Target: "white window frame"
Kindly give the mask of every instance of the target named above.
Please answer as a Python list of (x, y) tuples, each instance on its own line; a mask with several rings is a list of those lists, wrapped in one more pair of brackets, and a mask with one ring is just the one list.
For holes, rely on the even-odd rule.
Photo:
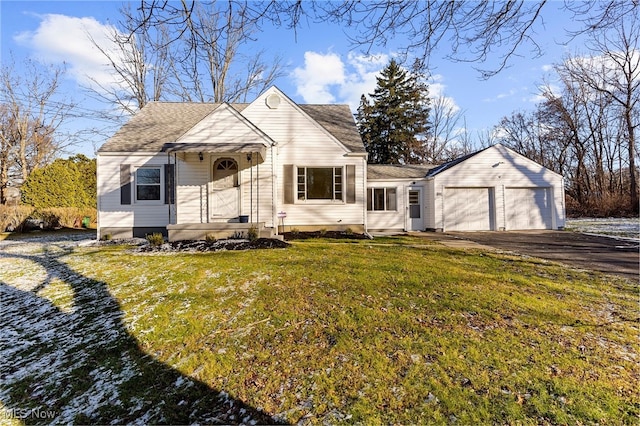
[[(294, 177), (295, 181), (295, 203), (318, 204), (345, 204), (346, 180), (346, 176), (345, 167), (341, 166), (296, 166), (296, 169)], [(307, 169), (332, 169), (333, 181), (332, 194), (332, 198), (320, 199), (308, 199), (307, 176)], [(300, 177), (304, 178), (302, 183)], [(300, 171), (304, 170), (301, 176)], [(335, 172), (339, 170), (341, 174)]]
[[(144, 165), (136, 168), (134, 175), (134, 197), (135, 203), (142, 204), (164, 204), (164, 180), (163, 165)], [(138, 172), (141, 170), (148, 170), (150, 169), (154, 169), (158, 170), (159, 174), (159, 182), (157, 185), (159, 188), (159, 199), (148, 200), (140, 199), (138, 197), (138, 185), (152, 185), (150, 184), (139, 184), (138, 179)]]
[[(398, 187), (367, 187), (367, 212), (371, 213), (384, 212), (398, 212)], [(384, 209), (375, 209), (375, 200), (374, 195), (376, 190), (383, 190), (384, 198)], [(388, 205), (389, 195), (389, 189), (394, 191), (395, 204), (395, 208), (390, 209)]]

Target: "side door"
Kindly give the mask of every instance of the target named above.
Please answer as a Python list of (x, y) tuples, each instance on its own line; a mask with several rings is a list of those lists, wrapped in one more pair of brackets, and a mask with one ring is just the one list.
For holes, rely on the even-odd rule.
[(423, 193), (423, 189), (418, 187), (408, 187), (406, 194), (406, 229), (409, 231), (422, 231), (425, 229), (424, 222)]

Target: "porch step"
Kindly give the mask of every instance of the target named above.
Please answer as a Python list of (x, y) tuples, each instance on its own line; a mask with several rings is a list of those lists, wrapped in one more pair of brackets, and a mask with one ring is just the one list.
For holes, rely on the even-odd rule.
[(251, 228), (257, 228), (258, 236), (262, 238), (276, 238), (281, 237), (274, 235), (274, 229), (265, 227), (265, 222), (254, 223), (222, 222), (213, 222), (211, 223), (200, 223), (172, 224), (167, 226), (169, 241), (194, 240), (205, 240), (207, 236), (211, 236), (217, 239), (229, 238), (237, 234), (243, 234), (245, 237)]

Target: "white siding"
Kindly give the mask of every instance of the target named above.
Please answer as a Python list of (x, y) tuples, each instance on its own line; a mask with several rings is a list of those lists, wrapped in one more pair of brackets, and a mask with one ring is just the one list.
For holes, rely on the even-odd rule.
[(184, 135), (177, 142), (184, 143), (240, 143), (265, 142), (261, 133), (248, 123), (236, 112), (228, 105), (222, 104)]
[(176, 169), (176, 183), (177, 187), (176, 194), (176, 204), (177, 214), (176, 223), (182, 224), (191, 223), (208, 223), (208, 206), (207, 185), (210, 179), (210, 159), (208, 154), (202, 162), (199, 159), (197, 153), (179, 154)]
[(435, 230), (436, 228), (435, 221), (436, 223), (435, 210), (435, 201), (437, 197), (437, 193), (435, 192), (433, 180), (427, 180), (424, 185), (425, 191), (425, 228), (428, 230)]
[[(98, 186), (99, 210), (99, 227), (147, 227), (166, 226), (169, 222), (169, 206), (164, 203), (164, 174), (161, 172), (161, 201), (155, 201), (137, 202), (133, 194), (131, 205), (122, 205), (120, 197), (120, 167), (124, 164), (132, 165), (132, 172), (135, 176), (135, 171), (142, 166), (161, 166), (167, 163), (167, 154), (146, 155), (140, 154), (121, 155), (99, 154), (98, 169), (99, 182)], [(134, 187), (132, 193), (136, 192)]]
[(377, 180), (367, 182), (367, 188), (396, 188), (396, 195), (397, 209), (394, 211), (367, 211), (367, 228), (373, 232), (378, 231), (401, 231), (405, 230), (406, 222), (406, 217), (405, 212), (407, 207), (406, 202), (406, 195), (408, 182), (400, 180)]
[[(274, 165), (275, 177), (277, 184), (277, 211), (285, 211), (287, 215), (285, 224), (292, 227), (309, 225), (328, 226), (336, 226), (354, 224), (364, 225), (366, 204), (365, 191), (365, 174), (366, 160), (361, 157), (350, 157), (346, 155), (348, 151), (329, 134), (285, 97), (281, 95), (281, 102), (277, 109), (271, 109), (266, 106), (264, 98), (275, 91), (266, 92), (243, 111), (243, 115), (263, 131), (277, 143), (277, 158)], [(299, 167), (343, 167), (350, 164), (355, 166), (356, 189), (356, 202), (352, 204), (341, 201), (331, 202), (309, 200), (305, 202), (296, 200), (294, 204), (284, 204), (283, 193), (283, 167), (290, 164)]]
[(442, 200), (447, 197), (452, 188), (489, 188), (493, 191), (495, 226), (497, 230), (508, 229), (507, 218), (510, 213), (506, 209), (505, 187), (530, 188), (550, 188), (549, 194), (553, 194), (553, 228), (559, 228), (564, 227), (564, 195), (561, 176), (530, 160), (500, 145), (496, 145), (485, 150), (454, 166), (436, 175), (432, 179), (435, 196), (433, 211), (429, 213), (428, 218), (432, 215), (435, 219), (433, 228), (447, 230), (446, 224), (452, 222), (447, 219), (448, 211), (447, 202)]

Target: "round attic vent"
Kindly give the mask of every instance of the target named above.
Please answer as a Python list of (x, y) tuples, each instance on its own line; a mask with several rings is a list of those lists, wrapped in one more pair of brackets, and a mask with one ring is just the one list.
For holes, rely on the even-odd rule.
[(275, 94), (270, 94), (266, 99), (266, 105), (271, 109), (277, 109), (281, 101), (279, 96)]

